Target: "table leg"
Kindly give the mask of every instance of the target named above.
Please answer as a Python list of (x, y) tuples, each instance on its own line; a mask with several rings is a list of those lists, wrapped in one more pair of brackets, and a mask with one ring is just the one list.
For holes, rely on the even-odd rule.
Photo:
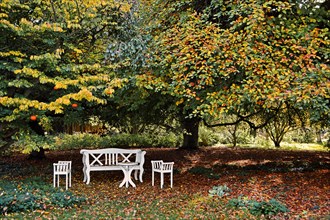
[(126, 166), (128, 167), (122, 167), (123, 172), (124, 174), (124, 178), (119, 187), (122, 187), (125, 183), (125, 185), (127, 189), (130, 183), (133, 187), (136, 187), (135, 183), (133, 182), (131, 178), (131, 174), (133, 170), (133, 167)]
[(129, 183), (134, 187), (136, 187), (135, 183), (132, 181), (131, 174), (133, 170), (133, 168), (129, 168), (128, 172), (128, 176), (127, 180), (128, 180), (126, 184), (126, 187), (128, 187)]

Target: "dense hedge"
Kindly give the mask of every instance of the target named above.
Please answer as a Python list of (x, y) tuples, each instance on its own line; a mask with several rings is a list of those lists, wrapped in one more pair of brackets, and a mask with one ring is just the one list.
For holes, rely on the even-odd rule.
[(170, 133), (165, 135), (163, 134), (158, 136), (150, 134), (118, 134), (114, 135), (102, 136), (90, 134), (85, 134), (80, 133), (72, 135), (66, 134), (62, 134), (55, 137), (54, 149), (59, 150), (79, 149), (84, 148), (91, 149), (96, 148), (119, 147), (127, 148), (132, 147), (176, 147), (180, 146), (181, 141), (179, 137), (174, 134)]

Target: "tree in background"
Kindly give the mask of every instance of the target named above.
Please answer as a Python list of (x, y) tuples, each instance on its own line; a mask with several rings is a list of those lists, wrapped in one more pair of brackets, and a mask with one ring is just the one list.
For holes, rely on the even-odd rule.
[[(0, 95), (0, 105), (1, 137), (6, 147), (10, 144), (11, 137), (18, 133), (18, 137), (31, 139), (36, 133), (28, 122), (36, 122), (44, 131), (49, 132), (52, 128), (52, 120), (58, 120), (62, 117), (53, 117), (87, 109), (92, 109), (107, 102), (107, 98), (112, 95), (117, 87), (121, 87), (125, 79), (116, 77), (109, 66), (103, 65), (105, 49), (108, 41), (117, 30), (121, 23), (125, 18), (121, 16), (129, 9), (129, 5), (124, 2), (120, 3), (113, 1), (61, 0), (49, 1), (23, 1), (8, 0), (0, 2)], [(24, 151), (39, 150), (40, 145), (30, 145)]]
[[(164, 1), (155, 1), (154, 8), (156, 19), (150, 20), (150, 24), (152, 28), (153, 43), (150, 47), (151, 60), (149, 60), (151, 68), (137, 77), (139, 85), (172, 97), (182, 116), (182, 123), (185, 130), (183, 148), (198, 148), (198, 125), (201, 120), (210, 116), (216, 119), (224, 112), (237, 115), (239, 121), (245, 121), (253, 128), (259, 128), (265, 125), (277, 114), (279, 106), (286, 102), (293, 106), (317, 111), (320, 116), (329, 119), (329, 90), (330, 86), (328, 61), (329, 35), (329, 30), (320, 26), (314, 15), (302, 12), (300, 4), (294, 1), (212, 1), (208, 4), (203, 1), (182, 1), (178, 2)], [(261, 113), (270, 116), (258, 126), (248, 119)]]
[(120, 90), (116, 91), (116, 95), (111, 98), (110, 103), (115, 109), (115, 111), (103, 108), (101, 114), (104, 119), (120, 130), (120, 132), (134, 134), (146, 132), (177, 131), (176, 121), (176, 106), (172, 106), (173, 100), (171, 96), (163, 94), (157, 91), (152, 91), (139, 85), (136, 77), (150, 68), (148, 61), (150, 54), (148, 50), (148, 45), (152, 39), (152, 35), (149, 32), (145, 22), (147, 18), (150, 18), (150, 14), (145, 9), (150, 6), (150, 1), (130, 1), (131, 5), (130, 10), (125, 13), (125, 20), (122, 24), (121, 28), (115, 33), (107, 48), (106, 55), (106, 62), (112, 66), (117, 75), (128, 80)]
[[(282, 141), (284, 137), (284, 135), (291, 131), (296, 130), (300, 128), (305, 128), (308, 126), (309, 122), (308, 111), (304, 111), (297, 109), (296, 110), (294, 106), (290, 106), (291, 105), (287, 103), (283, 103), (278, 107), (278, 111), (275, 118), (274, 116), (264, 127), (266, 132), (270, 138), (273, 142), (275, 147), (279, 148)], [(266, 117), (268, 116), (262, 115), (259, 117)]]

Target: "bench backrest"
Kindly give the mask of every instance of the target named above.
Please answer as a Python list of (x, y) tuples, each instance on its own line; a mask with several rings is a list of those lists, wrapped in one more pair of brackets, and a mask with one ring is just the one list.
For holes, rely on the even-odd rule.
[(135, 162), (140, 163), (138, 164), (144, 163), (144, 157), (145, 151), (143, 151), (139, 149), (130, 149), (110, 148), (105, 148), (107, 149), (102, 149), (86, 150), (84, 149), (79, 152), (84, 155), (83, 161), (87, 164), (91, 166), (103, 166), (116, 165), (120, 162)]

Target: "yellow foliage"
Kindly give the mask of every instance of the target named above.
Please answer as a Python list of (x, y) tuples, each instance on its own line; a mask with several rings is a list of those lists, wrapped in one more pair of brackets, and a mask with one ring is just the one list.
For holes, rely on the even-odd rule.
[(183, 103), (184, 101), (184, 99), (182, 98), (179, 100), (175, 102), (177, 103), (175, 103), (177, 106)]
[(27, 76), (31, 76), (32, 77), (37, 78), (43, 74), (39, 71), (38, 70), (26, 67), (23, 67), (23, 69), (18, 69), (13, 72), (16, 74), (22, 74)]
[(12, 56), (24, 58), (27, 56), (20, 51), (9, 51), (7, 52), (0, 52), (0, 57), (8, 57)]
[(130, 11), (131, 9), (131, 5), (127, 3), (122, 2), (121, 5), (120, 10), (126, 13)]

